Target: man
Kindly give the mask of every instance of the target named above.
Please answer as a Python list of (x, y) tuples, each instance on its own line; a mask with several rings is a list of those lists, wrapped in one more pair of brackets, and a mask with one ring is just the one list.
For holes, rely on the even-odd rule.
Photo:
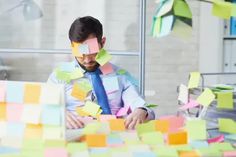
[[(99, 56), (106, 56), (110, 57), (103, 48), (106, 40), (103, 36), (103, 31), (102, 24), (96, 19), (90, 16), (79, 18), (77, 18), (72, 24), (69, 31), (69, 38), (71, 42), (72, 50), (76, 60), (72, 64), (82, 72), (82, 76), (65, 81), (64, 77), (59, 77), (58, 71), (52, 73), (47, 82), (60, 83), (65, 84), (66, 96), (66, 109), (67, 107), (66, 124), (67, 128), (71, 129), (82, 128), (84, 123), (80, 115), (75, 112), (77, 107), (83, 107), (87, 101), (94, 102), (101, 106), (102, 114), (115, 114), (123, 107), (127, 107), (131, 109), (131, 113), (125, 117), (125, 125), (127, 129), (133, 129), (138, 124), (155, 118), (154, 112), (145, 106), (146, 103), (138, 93), (135, 86), (130, 82), (128, 73), (123, 71), (114, 65), (108, 62), (104, 64), (105, 57), (101, 60), (99, 60)], [(87, 80), (92, 87), (90, 92), (87, 93), (84, 97), (77, 93), (77, 97), (75, 92), (76, 83), (80, 83)], [(102, 72), (105, 66), (110, 68), (110, 73)], [(102, 82), (97, 89), (97, 80)], [(112, 92), (111, 90), (111, 86), (114, 86)], [(113, 80), (112, 84), (108, 84)], [(78, 85), (76, 89), (80, 89)]]

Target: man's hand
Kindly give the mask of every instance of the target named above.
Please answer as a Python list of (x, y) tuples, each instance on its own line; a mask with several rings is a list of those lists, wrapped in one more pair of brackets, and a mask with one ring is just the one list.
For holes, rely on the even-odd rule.
[(146, 119), (148, 113), (146, 113), (148, 112), (140, 108), (138, 108), (136, 109), (129, 115), (127, 117), (125, 121), (125, 125), (127, 129), (133, 129), (135, 128), (137, 124), (143, 123)]
[(66, 125), (67, 129), (77, 129), (82, 128), (84, 127), (84, 123), (81, 121), (81, 117), (80, 117), (77, 115), (76, 115), (69, 111), (67, 111), (66, 114)]

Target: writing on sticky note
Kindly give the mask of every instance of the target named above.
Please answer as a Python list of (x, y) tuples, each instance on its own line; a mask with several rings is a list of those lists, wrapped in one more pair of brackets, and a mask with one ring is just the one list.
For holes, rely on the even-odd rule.
[(105, 49), (101, 49), (98, 54), (97, 54), (95, 59), (96, 59), (97, 62), (102, 66), (109, 62), (110, 61), (112, 57), (111, 56)]
[(43, 124), (52, 125), (60, 125), (61, 119), (62, 118), (61, 116), (62, 114), (61, 115), (62, 110), (61, 112), (61, 108), (60, 106), (50, 105), (43, 105), (42, 112), (42, 122)]
[(8, 104), (7, 107), (7, 120), (11, 122), (20, 122), (23, 110), (23, 105), (19, 104)]
[(190, 99), (190, 101), (179, 108), (181, 110), (185, 110), (197, 107), (198, 106), (199, 106), (198, 102), (195, 100)]
[(91, 38), (93, 39), (89, 39), (84, 42), (84, 43), (88, 45), (89, 49), (89, 53), (92, 54), (100, 52), (99, 51), (99, 47), (98, 43), (97, 38)]
[(5, 121), (7, 118), (7, 108), (6, 103), (0, 103), (0, 120)]
[(59, 105), (60, 103), (60, 98), (61, 90), (62, 92), (64, 90), (63, 86), (58, 85), (54, 84), (48, 84), (50, 83), (46, 84), (45, 84), (41, 86), (41, 91), (40, 104), (46, 104), (55, 105)]
[(191, 71), (189, 80), (188, 84), (188, 88), (197, 88), (199, 84), (200, 78), (200, 73), (198, 72), (192, 72)]
[(188, 132), (188, 137), (192, 140), (205, 140), (207, 136), (206, 127), (206, 122), (205, 120), (195, 119), (194, 120), (190, 120), (186, 122), (186, 128)]
[(201, 92), (201, 94), (197, 99), (196, 101), (198, 101), (196, 102), (202, 105), (208, 107), (206, 106), (210, 106), (209, 105), (215, 98), (215, 96), (213, 92), (208, 88), (206, 88), (202, 94)]
[(46, 148), (44, 152), (44, 157), (69, 157), (69, 156), (65, 148)]
[(107, 62), (109, 63), (107, 63), (102, 66), (100, 66), (100, 69), (104, 76), (105, 75), (112, 73), (114, 71), (111, 63)]
[(23, 102), (24, 87), (22, 83), (11, 81), (13, 82), (7, 82), (7, 88), (6, 101), (9, 103), (18, 103), (22, 104)]
[(6, 95), (6, 83), (2, 81), (0, 81), (0, 102), (5, 102), (6, 98), (5, 99)]
[(32, 124), (26, 124), (24, 135), (24, 138), (27, 139), (41, 139), (42, 137), (43, 129), (41, 124), (36, 124), (38, 125)]
[(232, 6), (231, 3), (217, 0), (215, 0), (214, 2), (213, 0), (212, 14), (215, 16), (226, 19), (229, 19), (231, 15)]
[(39, 104), (40, 97), (41, 91), (41, 86), (38, 84), (34, 84), (26, 83), (25, 86), (24, 99), (24, 103), (29, 104)]
[(142, 135), (144, 133), (156, 131), (156, 128), (155, 121), (153, 120), (146, 123), (138, 124), (136, 127), (136, 128), (138, 135)]
[(89, 54), (89, 48), (87, 44), (80, 44), (78, 48), (80, 53), (85, 54)]
[(190, 19), (192, 18), (192, 14), (190, 9), (188, 5), (185, 1), (179, 0), (177, 1), (175, 1), (174, 4), (174, 13), (175, 15), (187, 18), (191, 18)]
[(155, 128), (158, 132), (159, 131), (163, 133), (167, 133), (169, 130), (170, 126), (170, 122), (167, 120), (155, 120)]
[(109, 121), (110, 129), (114, 131), (124, 131), (125, 129), (125, 124), (124, 119), (110, 119)]
[(187, 132), (185, 131), (177, 131), (179, 132), (172, 133), (168, 133), (167, 138), (169, 144), (172, 145), (176, 145), (187, 144), (188, 139), (187, 138)]
[(233, 92), (221, 92), (217, 93), (217, 108), (226, 109), (233, 109), (234, 105), (233, 107), (234, 103), (233, 105)]
[(23, 122), (31, 124), (39, 124), (41, 115), (41, 106), (31, 105), (25, 105), (23, 109), (23, 111), (21, 119)]
[(84, 56), (80, 53), (78, 48), (80, 44), (75, 42), (72, 42), (71, 49), (72, 47), (72, 52), (73, 56), (77, 57), (81, 57)]
[(157, 144), (164, 144), (164, 140), (163, 136), (161, 132), (147, 132), (149, 133), (145, 133), (141, 135), (141, 137), (142, 141), (146, 144), (154, 145)]
[(219, 126), (219, 130), (220, 132), (224, 132), (229, 133), (236, 134), (236, 125), (235, 121), (231, 120), (233, 119), (219, 118), (218, 121)]
[(85, 106), (84, 104), (83, 110), (84, 112), (89, 114), (90, 115), (94, 117), (97, 117), (97, 115), (100, 109), (100, 106), (95, 103), (91, 101), (86, 101)]

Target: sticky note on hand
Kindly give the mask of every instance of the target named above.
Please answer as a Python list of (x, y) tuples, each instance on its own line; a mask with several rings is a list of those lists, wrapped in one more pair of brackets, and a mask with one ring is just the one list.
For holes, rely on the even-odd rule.
[(102, 66), (104, 65), (111, 60), (112, 57), (111, 56), (105, 49), (101, 49), (97, 55), (96, 56), (95, 60)]

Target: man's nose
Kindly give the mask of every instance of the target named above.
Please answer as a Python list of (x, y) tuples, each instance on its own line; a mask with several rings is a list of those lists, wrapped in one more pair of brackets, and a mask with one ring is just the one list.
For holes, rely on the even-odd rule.
[(88, 55), (86, 56), (84, 56), (84, 62), (88, 63), (92, 61), (93, 61), (93, 57)]

